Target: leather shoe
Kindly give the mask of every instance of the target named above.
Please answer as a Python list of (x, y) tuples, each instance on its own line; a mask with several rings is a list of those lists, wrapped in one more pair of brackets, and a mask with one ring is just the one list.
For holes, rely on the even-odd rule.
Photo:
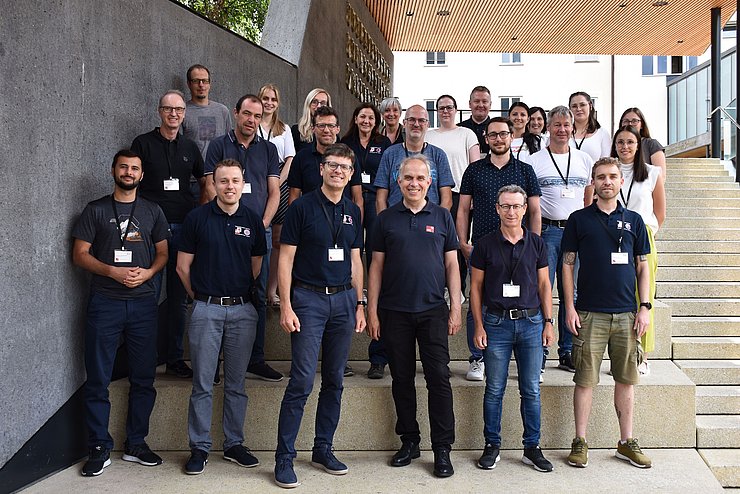
[(419, 444), (411, 441), (404, 441), (400, 449), (392, 457), (390, 465), (393, 467), (400, 467), (409, 465), (412, 459), (416, 459), (420, 457), (420, 453)]
[(439, 449), (434, 451), (434, 475), (438, 477), (444, 478), (452, 476), (455, 473), (450, 459), (450, 450), (446, 449)]

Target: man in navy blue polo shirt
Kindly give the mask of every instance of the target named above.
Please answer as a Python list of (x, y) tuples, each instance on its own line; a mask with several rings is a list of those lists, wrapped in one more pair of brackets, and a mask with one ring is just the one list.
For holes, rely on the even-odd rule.
[(254, 278), (258, 275), (266, 249), (264, 227), (260, 217), (240, 202), (244, 183), (241, 165), (238, 161), (227, 159), (217, 164), (211, 177), (215, 183), (216, 199), (192, 211), (185, 220), (177, 265), (177, 272), (194, 304), (189, 326), (190, 352), (194, 375), (188, 415), (188, 431), (191, 456), (185, 467), (186, 474), (198, 474), (203, 472), (212, 443), (210, 432), (212, 412), (213, 378), (222, 345), (224, 354), (224, 393), (223, 406), (224, 458), (245, 467), (254, 467), (260, 463), (242, 444), (244, 438), (243, 431), (247, 400), (244, 385), (247, 362), (245, 356), (249, 354), (256, 335), (257, 313), (253, 304)]
[(278, 281), (280, 293), (292, 295), (281, 300), (281, 327), (291, 335), (292, 362), (289, 381), (280, 408), (276, 454), (275, 481), (280, 487), (289, 488), (300, 485), (293, 468), (293, 460), (296, 456), (295, 442), (300, 426), (306, 401), (312, 390), (320, 351), (322, 351), (321, 384), (317, 407), (312, 464), (334, 475), (346, 474), (349, 469), (332, 454), (332, 444), (340, 414), (344, 370), (348, 357), (353, 331), (362, 332), (366, 326), (362, 299), (363, 269), (360, 255), (363, 239), (360, 209), (342, 194), (353, 172), (355, 157), (351, 149), (342, 143), (327, 147), (320, 169), (323, 181), (321, 187), (297, 199), (288, 209), (281, 236), (281, 252), (278, 268)]
[[(450, 384), (448, 336), (456, 334), (461, 325), (461, 298), (459, 269), (457, 259), (458, 242), (454, 222), (448, 210), (437, 205), (426, 198), (431, 182), (431, 166), (424, 155), (415, 155), (403, 160), (399, 169), (398, 184), (404, 199), (379, 214), (373, 236), (373, 261), (370, 268), (368, 288), (368, 316), (370, 337), (383, 342), (388, 355), (392, 379), (392, 392), (397, 414), (396, 433), (400, 435), (402, 445), (391, 461), (391, 466), (399, 467), (409, 465), (412, 459), (419, 457), (420, 428), (415, 416), (417, 407), (415, 385), (417, 340), (427, 386), (432, 448), (434, 452), (434, 474), (439, 477), (450, 477), (454, 472), (449, 454), (454, 440), (454, 420), (452, 390)], [(449, 310), (444, 298), (445, 285), (449, 290), (451, 302)]]
[(501, 422), (503, 398), (507, 383), (510, 360), (513, 352), (516, 360), (523, 427), (524, 454), (521, 461), (543, 472), (552, 471), (553, 466), (543, 455), (539, 447), (541, 412), (539, 377), (544, 345), (549, 345), (554, 339), (551, 286), (549, 280), (547, 247), (542, 238), (522, 228), (522, 221), (527, 209), (526, 193), (518, 185), (508, 185), (499, 189), (496, 207), (500, 218), (500, 229), (480, 239), (473, 250), (471, 258), (471, 275), (470, 308), (475, 323), (474, 344), (482, 351), (485, 363), (486, 385), (484, 397), (484, 426), (485, 448), (478, 462), (480, 468), (493, 469), (498, 461), (501, 442)]
[[(279, 158), (275, 145), (260, 137), (257, 132), (262, 118), (263, 106), (262, 102), (256, 95), (246, 94), (238, 100), (234, 110), (235, 129), (222, 136), (215, 139), (209, 144), (204, 171), (205, 176), (213, 173), (216, 163), (228, 158), (238, 161), (242, 166), (244, 182), (241, 202), (261, 218), (266, 234), (267, 253), (263, 258), (260, 274), (256, 282), (257, 292), (256, 307), (258, 315), (257, 335), (253, 346), (248, 369), (250, 376), (270, 381), (279, 381), (283, 379), (282, 375), (267, 364), (264, 359), (264, 345), (266, 321), (266, 289), (269, 272), (269, 261), (272, 244), (272, 235), (271, 222), (279, 203)], [(206, 195), (211, 200), (215, 195), (214, 182), (206, 179)]]
[[(576, 434), (568, 460), (569, 465), (586, 468), (588, 461), (586, 433), (592, 403), (593, 389), (598, 383), (604, 351), (609, 349), (611, 371), (615, 382), (614, 401), (621, 436), (617, 446), (616, 456), (640, 468), (651, 468), (651, 460), (643, 453), (632, 434), (634, 398), (634, 385), (639, 382), (638, 366), (643, 358), (639, 341), (649, 325), (649, 270), (647, 260), (650, 248), (646, 227), (640, 215), (621, 206), (617, 200), (624, 180), (616, 158), (602, 158), (593, 165), (592, 174), (593, 184), (598, 200), (590, 206), (572, 213), (564, 230), (561, 249), (563, 253), (563, 281), (567, 327), (573, 334), (573, 357), (575, 368), (574, 410)], [(574, 305), (574, 268), (577, 255), (580, 261), (577, 284), (577, 297)], [(641, 303), (636, 307), (634, 292), (636, 283)]]
[[(505, 185), (519, 185), (527, 195), (527, 221), (528, 230), (539, 235), (541, 230), (540, 201), (541, 192), (535, 173), (531, 166), (514, 158), (510, 151), (513, 129), (513, 123), (505, 117), (495, 117), (490, 120), (487, 129), (487, 138), (491, 153), (482, 159), (471, 164), (464, 172), (460, 189), (460, 200), (456, 222), (458, 235), (464, 256), (469, 259), (474, 246), (480, 238), (499, 229), (499, 216), (496, 207), (498, 190)], [(471, 353), (469, 360), (470, 364), (466, 379), (473, 381), (482, 381), (484, 376), (484, 364), (481, 351), (475, 347), (473, 340), (474, 328), (472, 313), (468, 311), (466, 323), (467, 329), (468, 346)], [(475, 210), (471, 243), (467, 242), (469, 231), (469, 218), (473, 202)]]

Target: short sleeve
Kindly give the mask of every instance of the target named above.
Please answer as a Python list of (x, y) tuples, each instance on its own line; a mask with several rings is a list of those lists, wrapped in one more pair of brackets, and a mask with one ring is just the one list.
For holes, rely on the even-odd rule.
[(267, 254), (267, 250), (265, 229), (261, 219), (249, 209), (248, 212), (249, 216), (253, 226), (253, 232), (255, 240), (251, 253), (251, 257), (263, 256)]
[(182, 225), (181, 233), (178, 244), (178, 250), (190, 254), (195, 254), (197, 242), (197, 212), (200, 208), (197, 208), (188, 213)]
[(95, 238), (97, 230), (96, 225), (94, 208), (89, 203), (85, 208), (75, 224), (72, 231), (72, 237), (92, 244)]
[(523, 163), (525, 171), (526, 180), (527, 188), (526, 192), (529, 197), (537, 196), (541, 196), (542, 194), (540, 186), (533, 168), (529, 163)]
[(460, 187), (460, 194), (473, 196), (473, 180), (474, 166), (472, 165), (467, 167), (463, 174)]
[(454, 187), (455, 184), (450, 167), (448, 158), (443, 150), (439, 149), (435, 154), (434, 159), (437, 168), (438, 176), (438, 188), (445, 187)]
[(301, 164), (301, 157), (299, 152), (294, 159), (291, 165), (287, 180), (287, 183), (290, 188), (295, 188), (302, 189)]
[(192, 145), (192, 151), (191, 156), (195, 157), (195, 162), (193, 165), (191, 173), (196, 178), (200, 178), (204, 177), (205, 172), (204, 161), (202, 155), (195, 142), (191, 141), (190, 142)]
[(548, 250), (547, 246), (541, 237), (534, 234), (531, 234), (536, 238), (537, 244), (537, 270), (549, 266), (548, 257)]
[(570, 252), (578, 252), (577, 223), (573, 217), (577, 215), (571, 214), (566, 224), (561, 241), (561, 245), (560, 247), (561, 253)]
[(391, 163), (392, 165), (391, 156), (392, 152), (387, 152), (383, 153), (376, 175), (375, 180), (373, 185), (380, 188), (389, 189), (390, 187), (389, 181), (390, 177)]
[(204, 175), (214, 174), (213, 173), (216, 164), (221, 160), (223, 156), (224, 146), (223, 139), (217, 138), (210, 142), (207, 149), (206, 157), (204, 165)]
[(446, 229), (448, 233), (445, 240), (445, 244), (444, 248), (445, 252), (451, 251), (459, 249), (459, 242), (456, 230), (455, 223), (449, 210), (444, 209), (443, 213), (445, 216)]
[(301, 228), (303, 209), (301, 205), (306, 198), (302, 197), (288, 207), (281, 232), (280, 243), (296, 246), (299, 244), (301, 235)]
[(284, 146), (284, 151), (283, 149), (284, 160), (290, 157), (294, 157), (296, 153), (294, 143), (292, 137), (287, 127), (282, 135)]
[(487, 248), (488, 241), (487, 240), (488, 235), (479, 240), (477, 244), (473, 249), (470, 259), (471, 266), (477, 269), (485, 271), (486, 263), (485, 263)]
[(279, 166), (280, 162), (277, 147), (272, 143), (266, 140), (266, 144), (268, 148), (267, 157), (268, 155), (267, 176), (278, 177), (280, 176), (280, 170)]
[(163, 212), (159, 205), (155, 204), (152, 204), (153, 207), (154, 225), (152, 229), (152, 240), (155, 244), (164, 240), (171, 240), (171, 234), (169, 225)]
[(384, 218), (389, 214), (390, 208), (381, 212), (377, 217), (373, 227), (372, 234), (368, 237), (373, 240), (371, 241), (372, 251), (382, 252), (386, 252), (386, 239), (384, 233)]

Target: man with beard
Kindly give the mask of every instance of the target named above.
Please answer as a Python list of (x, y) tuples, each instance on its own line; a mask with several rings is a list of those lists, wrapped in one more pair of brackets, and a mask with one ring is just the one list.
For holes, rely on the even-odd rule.
[(112, 172), (115, 184), (113, 193), (88, 204), (73, 229), (73, 263), (93, 274), (85, 330), (85, 365), (87, 377), (84, 387), (85, 420), (88, 431), (89, 458), (82, 470), (82, 476), (98, 476), (110, 463), (110, 452), (114, 444), (108, 429), (110, 410), (108, 391), (116, 353), (121, 337), (125, 338), (128, 355), (129, 379), (130, 384), (125, 447), (122, 459), (148, 466), (161, 465), (162, 459), (150, 450), (145, 441), (156, 394), (153, 384), (156, 370), (157, 310), (156, 288), (153, 278), (167, 263), (169, 231), (167, 221), (159, 206), (138, 196), (137, 189), (143, 175), (141, 159), (137, 154), (128, 150), (121, 150), (113, 157)]
[(227, 133), (231, 127), (231, 119), (229, 110), (225, 105), (209, 99), (212, 82), (209, 69), (203, 65), (197, 64), (190, 67), (187, 72), (186, 78), (192, 99), (186, 102), (187, 109), (182, 126), (183, 134), (197, 144), (205, 161), (209, 143), (214, 139)]
[[(498, 190), (505, 185), (517, 185), (523, 189), (527, 196), (527, 209), (526, 220), (528, 231), (539, 235), (541, 230), (540, 203), (541, 191), (534, 171), (530, 165), (515, 159), (510, 151), (513, 128), (512, 121), (502, 117), (494, 117), (488, 124), (486, 137), (490, 148), (490, 155), (470, 165), (464, 172), (460, 189), (460, 201), (456, 221), (457, 230), (463, 254), (468, 260), (477, 241), (484, 236), (499, 229), (500, 220), (496, 207)], [(473, 344), (474, 326), (472, 312), (468, 311), (466, 325), (469, 349), (471, 353), (466, 380), (482, 381), (484, 376), (483, 353)], [(475, 220), (472, 233), (471, 243), (467, 243), (470, 210), (473, 203), (475, 204)]]

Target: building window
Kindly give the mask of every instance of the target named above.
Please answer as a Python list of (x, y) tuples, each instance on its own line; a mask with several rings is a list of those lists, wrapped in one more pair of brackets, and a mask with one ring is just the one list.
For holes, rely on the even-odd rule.
[(520, 101), (521, 97), (500, 97), (501, 105), (501, 116), (508, 117), (509, 111), (510, 106), (515, 103)]
[(502, 64), (520, 64), (521, 62), (521, 53), (502, 53)]
[(675, 75), (680, 74), (695, 67), (698, 62), (697, 57), (693, 56), (642, 56), (642, 76), (661, 75)]
[(446, 65), (446, 53), (443, 51), (436, 52), (432, 51), (428, 51), (426, 54), (426, 65)]
[(599, 56), (597, 55), (591, 55), (585, 54), (587, 55), (575, 55), (575, 61), (576, 63), (585, 62), (599, 62)]
[(436, 102), (437, 100), (426, 100), (426, 107), (429, 117), (429, 128), (436, 128), (437, 126)]

